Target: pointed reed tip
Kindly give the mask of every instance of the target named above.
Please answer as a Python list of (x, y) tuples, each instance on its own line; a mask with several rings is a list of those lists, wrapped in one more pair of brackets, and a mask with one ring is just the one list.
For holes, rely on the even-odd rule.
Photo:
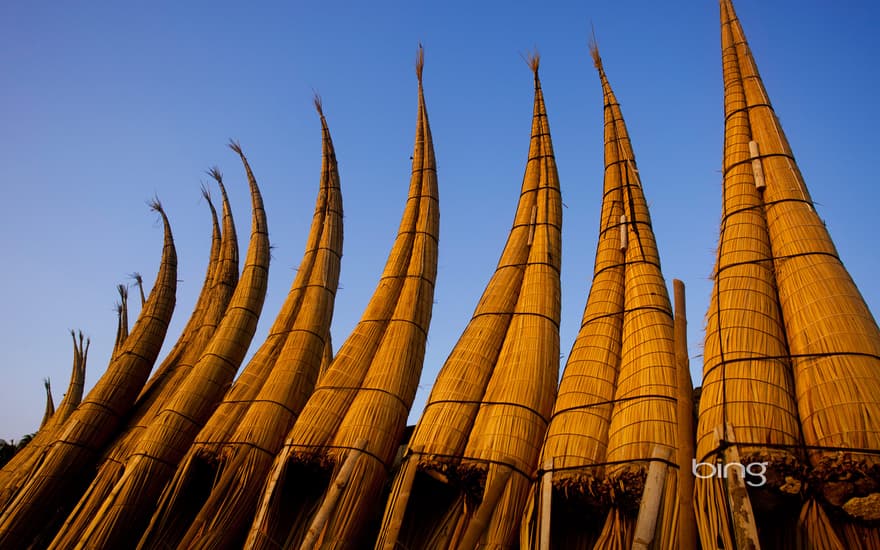
[(594, 63), (595, 68), (601, 73), (605, 72), (604, 71), (602, 61), (599, 52), (598, 43), (595, 36), (595, 32), (593, 31), (589, 44), (590, 53)]
[(213, 206), (210, 190), (204, 182), (200, 182), (200, 191), (201, 195), (209, 204), (209, 205)]
[(148, 201), (148, 205), (152, 211), (154, 211), (160, 214), (164, 217), (165, 213), (162, 205), (157, 195), (152, 198)]
[(421, 85), (422, 81), (424, 64), (424, 50), (423, 46), (421, 42), (419, 42), (418, 47), (416, 63), (416, 72), (419, 84)]
[(239, 156), (244, 157), (244, 154), (239, 142), (236, 140), (230, 138), (228, 144), (229, 148), (236, 152)]
[(319, 115), (322, 119), (324, 118), (322, 98), (318, 92), (313, 90), (313, 97), (314, 105)]
[(43, 379), (45, 389), (49, 391), (51, 387), (50, 383), (50, 379), (48, 377)]
[(529, 67), (533, 72), (537, 80), (540, 61), (540, 54), (536, 48), (531, 51), (524, 54), (523, 57)]

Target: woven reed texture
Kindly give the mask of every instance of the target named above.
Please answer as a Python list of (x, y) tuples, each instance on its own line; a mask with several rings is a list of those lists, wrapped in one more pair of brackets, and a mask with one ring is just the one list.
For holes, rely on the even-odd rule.
[(437, 264), (437, 245), (439, 220), (436, 164), (422, 86), (421, 48), (417, 68), (418, 79), (418, 115), (409, 194), (398, 232), (379, 284), (361, 319), (324, 374), (287, 437), (267, 481), (246, 546), (258, 548), (279, 544), (298, 547), (329, 484), (328, 473), (334, 478), (353, 447), (366, 440), (366, 450), (355, 457), (352, 474), (319, 536), (317, 544), (333, 548), (357, 547), (361, 529), (371, 515), (402, 436), (422, 366), (426, 335), (430, 321)]
[[(483, 544), (493, 547), (509, 546), (513, 541), (554, 395), (558, 369), (558, 346), (561, 198), (543, 96), (538, 78), (538, 58), (531, 60), (535, 78), (535, 99), (528, 161), (513, 225), (496, 270), (488, 284), (470, 322), (440, 372), (408, 448), (419, 450), (411, 458), (419, 468), (411, 495), (399, 499), (403, 491), (410, 491), (400, 474), (394, 483), (376, 547), (390, 548), (400, 544), (410, 547), (453, 548), (460, 544), (473, 511), (464, 509), (476, 503), (471, 499), (486, 488), (485, 499), (494, 483), (500, 500), (484, 512), (489, 521)], [(447, 479), (441, 486), (425, 473)], [(457, 483), (450, 486), (447, 475)]]
[(58, 427), (35, 469), (24, 471), (14, 484), (4, 487), (4, 508), (0, 520), (0, 547), (25, 547), (47, 522), (47, 510), (54, 510), (74, 498), (81, 477), (96, 459), (100, 450), (113, 435), (140, 391), (158, 355), (174, 308), (177, 276), (177, 259), (169, 220), (156, 200), (152, 206), (162, 216), (164, 231), (162, 258), (155, 284), (125, 344), (125, 348), (109, 365), (106, 371), (66, 422)]
[(245, 156), (237, 144), (233, 143), (229, 146), (239, 155), (247, 174), (252, 200), (252, 218), (251, 237), (243, 272), (224, 316), (201, 357), (167, 403), (149, 424), (126, 459), (123, 472), (108, 498), (81, 509), (72, 529), (81, 531), (78, 544), (99, 547), (131, 547), (136, 543), (147, 523), (160, 493), (173, 474), (177, 464), (192, 443), (193, 438), (222, 398), (243, 358), (253, 336), (265, 296), (269, 258), (269, 246), (265, 215), (258, 186)]
[[(192, 314), (173, 348), (148, 382), (128, 416), (126, 424), (114, 439), (104, 448), (97, 472), (89, 486), (65, 520), (53, 542), (57, 546), (74, 546), (82, 537), (82, 533), (90, 523), (94, 511), (99, 508), (124, 474), (126, 460), (136, 449), (144, 433), (190, 372), (207, 346), (226, 310), (238, 279), (238, 243), (232, 212), (221, 174), (213, 168), (209, 173), (216, 179), (222, 195), (223, 227), (221, 232), (213, 204), (208, 200), (212, 217), (211, 254), (206, 272), (206, 277)], [(204, 189), (203, 196), (208, 197)]]
[(149, 528), (141, 539), (140, 546), (145, 548), (178, 545), (188, 548), (222, 548), (241, 545), (267, 474), (286, 434), (311, 392), (329, 346), (329, 334), (342, 254), (342, 201), (335, 153), (320, 102), (315, 102), (321, 115), (323, 156), (319, 191), (305, 252), (294, 283), (298, 299), (292, 313), (295, 319), (282, 350), (260, 391), (248, 408), (236, 430), (210, 462), (212, 485), (199, 488), (192, 477), (205, 478), (205, 449), (197, 459), (192, 447), (163, 495)]

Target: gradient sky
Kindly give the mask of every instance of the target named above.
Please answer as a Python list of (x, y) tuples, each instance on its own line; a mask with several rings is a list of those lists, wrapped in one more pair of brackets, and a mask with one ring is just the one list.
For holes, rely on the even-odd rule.
[[(268, 294), (251, 353), (263, 339), (287, 292), (302, 254), (317, 189), (320, 164), (320, 126), (311, 102), (314, 89), (320, 91), (337, 152), (345, 204), (344, 256), (332, 332), (337, 350), (356, 323), (374, 289), (397, 229), (407, 190), (416, 113), (415, 53), (419, 40), (426, 46), (425, 93), (436, 148), (441, 201), (440, 257), (433, 315), (421, 385), (409, 420), (416, 420), (438, 371), (467, 322), (495, 266), (512, 221), (528, 150), (533, 91), (531, 75), (521, 56), (537, 46), (542, 56), (541, 74), (564, 199), (561, 366), (576, 336), (592, 274), (602, 187), (602, 96), (587, 47), (591, 23), (631, 134), (667, 280), (682, 279), (687, 286), (691, 368), (699, 384), (703, 328), (718, 232), (723, 119), (718, 5), (714, 1), (616, 2), (405, 2), (334, 3), (146, 2), (3, 3), (0, 7), (0, 253), (0, 438), (16, 439), (37, 429), (44, 407), (41, 379), (51, 377), (57, 404), (67, 385), (72, 357), (68, 329), (81, 329), (92, 339), (86, 389), (105, 371), (115, 335), (115, 285), (137, 270), (151, 287), (161, 253), (162, 229), (145, 201), (157, 194), (169, 214), (180, 260), (177, 307), (161, 359), (189, 316), (203, 278), (210, 242), (209, 213), (198, 191), (206, 169), (217, 164), (226, 176), (244, 255), (250, 223), (246, 182), (238, 160), (224, 145), (230, 137), (240, 140), (264, 193), (273, 252)], [(813, 196), (844, 261), (874, 313), (880, 306), (876, 208), (880, 198), (874, 162), (880, 149), (876, 26), (880, 5), (866, 1), (737, 0), (736, 5), (767, 88)]]

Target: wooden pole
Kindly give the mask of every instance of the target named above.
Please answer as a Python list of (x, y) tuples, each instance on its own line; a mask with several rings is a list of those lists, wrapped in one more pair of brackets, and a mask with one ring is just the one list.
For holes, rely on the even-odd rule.
[(540, 527), (539, 550), (550, 550), (551, 532), (552, 489), (553, 461), (552, 458), (544, 462), (544, 471), (541, 482), (541, 512), (539, 524)]
[[(729, 444), (724, 451), (724, 464), (717, 464), (717, 468), (723, 468), (721, 476), (726, 479), (728, 490), (728, 500), (733, 522), (734, 533), (738, 550), (760, 550), (760, 546), (755, 518), (751, 505), (743, 474), (744, 470), (735, 442), (735, 435), (731, 424), (726, 425), (727, 435), (726, 439)], [(720, 431), (717, 427), (715, 431), (717, 437)]]
[(504, 466), (500, 466), (499, 471), (491, 486), (486, 487), (482, 501), (468, 524), (464, 534), (458, 546), (458, 550), (473, 550), (486, 528), (498, 502), (506, 486), (512, 472), (511, 468)]
[(387, 525), (380, 534), (379, 542), (384, 550), (392, 550), (396, 547), (409, 499), (411, 495), (418, 464), (418, 458), (424, 446), (413, 447), (411, 454), (405, 457), (399, 474), (400, 484), (396, 494), (392, 493), (393, 505)]
[(697, 550), (697, 533), (696, 520), (693, 502), (694, 496), (694, 478), (691, 474), (692, 462), (695, 457), (695, 432), (693, 414), (693, 387), (690, 373), (688, 352), (685, 286), (681, 280), (673, 279), (674, 299), (674, 341), (676, 368), (678, 380), (677, 417), (678, 429), (678, 444), (677, 461), (678, 465), (679, 527), (678, 548), (682, 550)]
[(332, 482), (319, 509), (314, 518), (305, 537), (300, 546), (300, 550), (313, 550), (316, 546), (317, 541), (336, 505), (343, 491), (348, 484), (356, 463), (367, 443), (366, 439), (361, 439), (348, 454), (339, 472)]
[(672, 454), (672, 449), (666, 447), (656, 446), (652, 455), (656, 460), (652, 461), (648, 469), (647, 477), (639, 508), (632, 546), (632, 550), (648, 550), (653, 540), (667, 472), (667, 465), (664, 461), (669, 460)]

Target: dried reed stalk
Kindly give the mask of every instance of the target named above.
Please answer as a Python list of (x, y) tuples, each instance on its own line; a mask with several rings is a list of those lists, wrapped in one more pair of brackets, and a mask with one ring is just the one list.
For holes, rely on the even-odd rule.
[(120, 354), (112, 360), (105, 373), (66, 422), (58, 427), (52, 441), (40, 456), (38, 466), (32, 471), (22, 472), (23, 476), (15, 487), (7, 487), (14, 496), (9, 500), (0, 516), (0, 547), (23, 547), (30, 543), (38, 532), (46, 526), (47, 511), (65, 507), (69, 499), (75, 499), (84, 474), (97, 458), (100, 451), (113, 435), (137, 397), (160, 350), (174, 306), (177, 276), (177, 259), (169, 222), (159, 202), (155, 200), (151, 205), (162, 217), (164, 228), (164, 242), (161, 262), (155, 284)]
[[(273, 368), (233, 434), (207, 462), (207, 449), (197, 456), (190, 450), (162, 497), (148, 529), (139, 543), (143, 548), (177, 545), (189, 548), (222, 548), (240, 545), (250, 524), (262, 484), (283, 439), (311, 392), (329, 344), (329, 333), (342, 253), (342, 201), (335, 153), (320, 102), (316, 98), (316, 106), (321, 117), (323, 150), (321, 180), (312, 223), (303, 259), (298, 270), (294, 287), (299, 298), (292, 314), (296, 318)], [(214, 484), (202, 488), (192, 481), (191, 476), (205, 477), (205, 472), (197, 466), (209, 463)]]
[[(71, 530), (81, 532), (76, 546), (115, 547), (133, 547), (146, 526), (159, 495), (199, 430), (212, 413), (228, 388), (244, 356), (254, 334), (266, 291), (269, 259), (269, 245), (265, 214), (259, 189), (246, 158), (238, 144), (231, 141), (230, 148), (238, 154), (247, 173), (252, 203), (252, 219), (251, 236), (244, 268), (225, 314), (204, 352), (169, 400), (150, 422), (125, 460), (123, 473), (107, 498), (79, 508), (79, 518), (71, 526)], [(59, 542), (66, 534), (59, 533)]]
[(280, 544), (299, 546), (328, 488), (327, 483), (335, 478), (349, 451), (365, 439), (369, 444), (356, 458), (349, 481), (342, 491), (318, 538), (318, 544), (330, 547), (358, 547), (363, 526), (371, 514), (399, 444), (421, 370), (426, 336), (431, 315), (436, 268), (439, 213), (435, 159), (422, 86), (423, 57), (420, 47), (417, 65), (418, 87), (418, 114), (409, 193), (396, 240), (390, 252), (381, 280), (358, 325), (336, 354), (288, 435), (271, 469), (245, 546), (251, 549)]

